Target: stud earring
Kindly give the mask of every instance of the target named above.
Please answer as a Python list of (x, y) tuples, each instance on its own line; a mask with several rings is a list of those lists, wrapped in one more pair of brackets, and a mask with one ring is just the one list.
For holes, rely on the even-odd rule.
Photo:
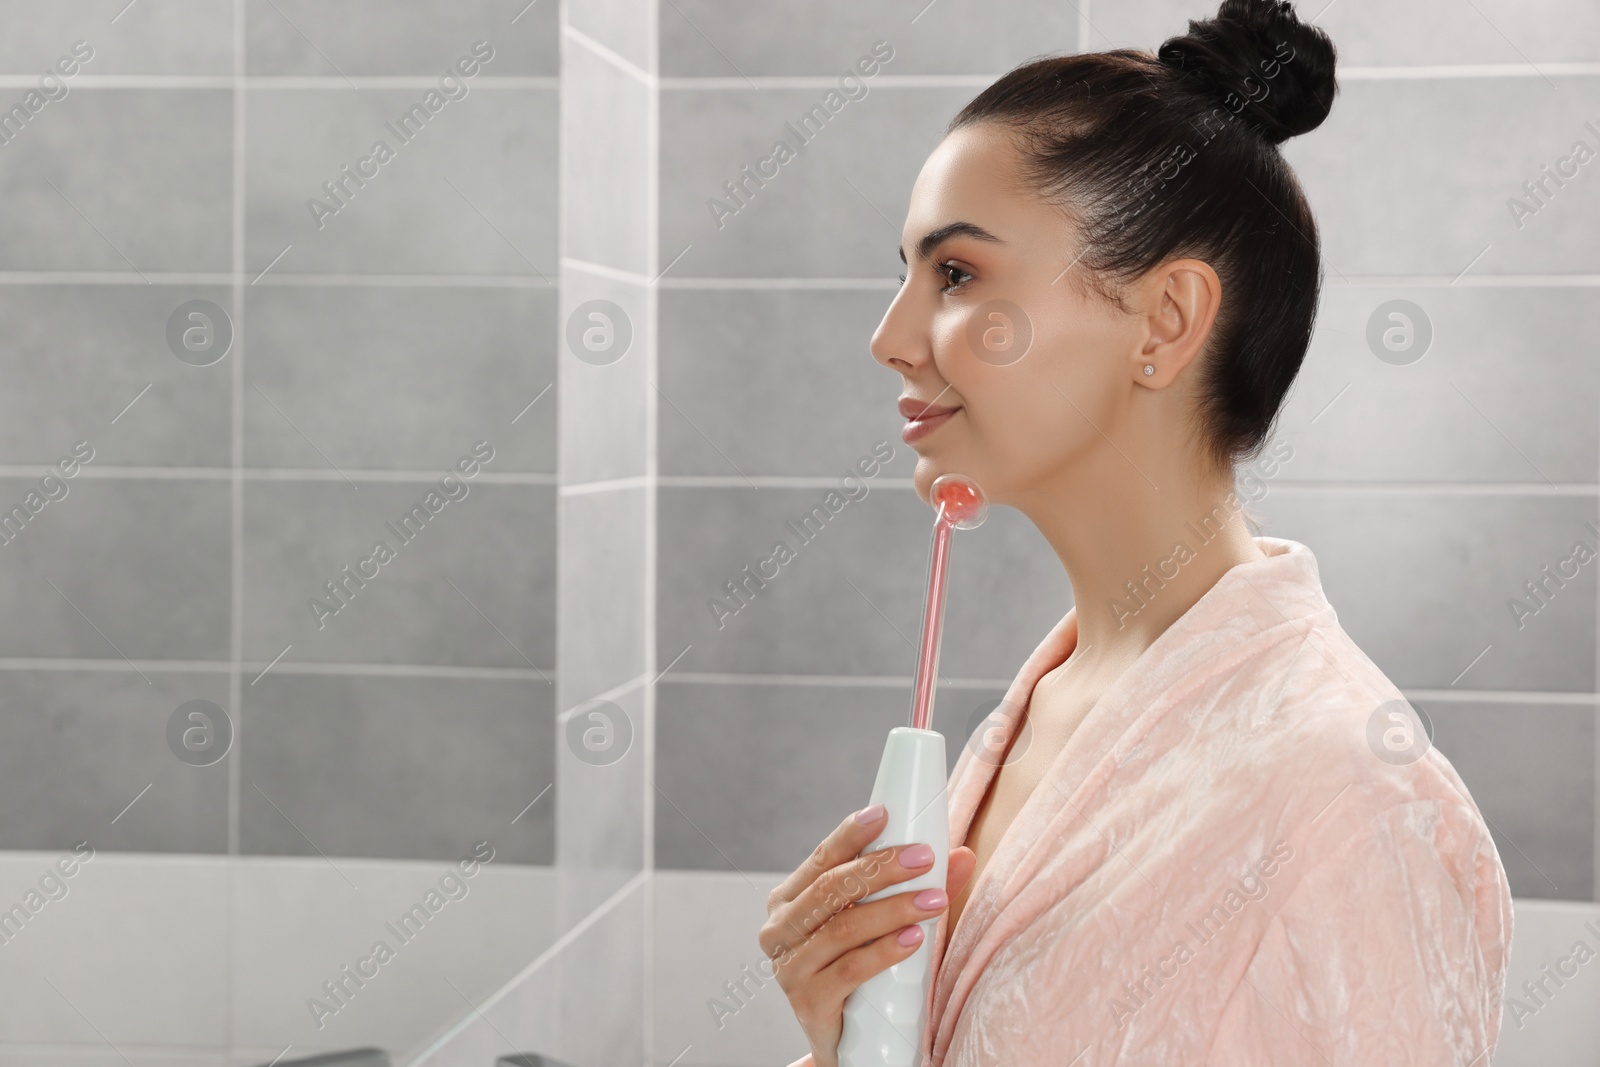
[(1152, 376), (1155, 372), (1154, 366), (1150, 364), (1145, 364), (1143, 368), (1143, 373), (1147, 376)]

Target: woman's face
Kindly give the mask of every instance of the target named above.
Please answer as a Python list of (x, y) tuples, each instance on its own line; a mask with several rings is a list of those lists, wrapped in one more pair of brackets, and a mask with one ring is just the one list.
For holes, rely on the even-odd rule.
[(907, 277), (870, 342), (874, 358), (902, 375), (901, 415), (928, 415), (907, 425), (903, 435), (919, 456), (914, 482), (925, 502), (935, 477), (958, 472), (977, 481), (991, 503), (1018, 506), (1085, 463), (1114, 447), (1135, 387), (1143, 341), (1138, 314), (1124, 314), (1099, 299), (1081, 294), (1065, 273), (1079, 252), (1075, 227), (1064, 213), (1026, 190), (1016, 172), (1017, 156), (1011, 141), (996, 127), (981, 123), (952, 132), (929, 156), (915, 184), (901, 242)]

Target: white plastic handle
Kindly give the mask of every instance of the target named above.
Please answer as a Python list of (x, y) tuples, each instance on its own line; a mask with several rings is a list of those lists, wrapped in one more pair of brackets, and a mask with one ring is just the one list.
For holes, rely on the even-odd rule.
[[(912, 879), (889, 886), (862, 899), (864, 903), (898, 893), (946, 887), (949, 834), (945, 738), (936, 731), (897, 727), (888, 736), (870, 802), (886, 804), (888, 818), (883, 832), (864, 852), (905, 844), (926, 843), (934, 849), (934, 864), (928, 871)], [(921, 1062), (921, 1041), (926, 1025), (931, 976), (931, 949), (937, 918), (921, 922), (925, 938), (910, 956), (864, 982), (846, 1001), (838, 1056), (841, 1067), (915, 1067)]]

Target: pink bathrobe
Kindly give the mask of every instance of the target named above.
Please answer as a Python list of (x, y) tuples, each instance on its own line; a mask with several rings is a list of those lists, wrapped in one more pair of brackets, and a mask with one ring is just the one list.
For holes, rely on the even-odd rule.
[[(1233, 567), (1107, 690), (1056, 757), (980, 873), (952, 940), (944, 917), (930, 946), (937, 967), (923, 1052), (941, 1067), (1089, 1067), (1108, 1064), (1488, 1067), (1499, 1027), (1513, 920), (1507, 879), (1484, 820), (1450, 763), (1394, 713), (1404, 697), (1339, 626), (1308, 547), (1285, 538), (1256, 537), (1266, 559)], [(951, 842), (961, 844), (1039, 678), (1066, 659), (1076, 644), (1076, 611), (1069, 611), (1026, 661), (988, 725), (991, 741), (966, 743), (950, 783)]]

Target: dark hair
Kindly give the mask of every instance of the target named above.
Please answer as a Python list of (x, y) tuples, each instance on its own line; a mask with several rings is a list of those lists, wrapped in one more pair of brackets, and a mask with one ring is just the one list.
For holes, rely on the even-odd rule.
[(1255, 455), (1264, 443), (1309, 345), (1322, 276), (1317, 227), (1299, 183), (1277, 147), (1287, 138), (1314, 129), (1326, 118), (1336, 91), (1334, 46), (1324, 32), (1297, 19), (1288, 0), (1224, 0), (1213, 19), (1189, 22), (1187, 34), (1167, 40), (1155, 55), (1133, 49), (1044, 57), (1016, 67), (978, 95), (955, 116), (945, 133), (979, 122), (998, 123), (1015, 135), (1029, 186), (1067, 211), (1081, 229), (1081, 257), (1071, 269), (1074, 284), (1127, 311), (1118, 289), (1170, 258), (1187, 255), (1210, 263), (1223, 283), (1223, 298), (1201, 368), (1197, 431), (1218, 469)]

